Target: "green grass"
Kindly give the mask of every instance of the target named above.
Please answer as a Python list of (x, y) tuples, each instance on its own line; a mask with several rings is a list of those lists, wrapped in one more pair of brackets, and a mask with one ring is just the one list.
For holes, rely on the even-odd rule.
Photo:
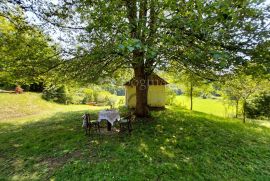
[[(198, 97), (194, 97), (193, 100), (193, 110), (205, 113), (223, 117), (234, 117), (235, 113), (235, 107), (231, 106), (221, 98), (215, 99), (205, 99)], [(174, 104), (178, 105), (187, 109), (190, 109), (190, 98), (186, 96), (177, 96), (175, 100), (174, 99)]]
[(133, 125), (134, 130), (131, 135), (125, 134), (108, 134), (85, 136), (81, 127), (81, 115), (87, 110), (96, 118), (98, 110), (103, 108), (97, 108), (89, 110), (89, 106), (66, 106), (52, 105), (60, 108), (51, 111), (51, 113), (31, 116), (27, 115), (20, 119), (16, 118), (0, 121), (0, 180), (129, 180), (257, 180), (270, 180), (270, 129), (251, 123), (244, 124), (239, 120), (223, 118), (199, 112), (192, 112), (174, 107), (169, 107), (163, 111), (152, 112), (152, 118), (147, 120), (137, 120)]
[(57, 104), (48, 102), (42, 99), (41, 98), (41, 94), (33, 93), (13, 94), (15, 93), (1, 93), (0, 96), (0, 120), (7, 120), (13, 118), (21, 118), (27, 116), (40, 115), (38, 114), (52, 112), (52, 110), (57, 110), (62, 107)]
[[(20, 94), (0, 93), (0, 122), (9, 122), (9, 120), (14, 120), (16, 119), (15, 123), (23, 123), (26, 121), (30, 120), (30, 121), (34, 118), (40, 118), (41, 116), (45, 117), (54, 113), (61, 112), (76, 111), (85, 110), (89, 110), (91, 106), (85, 105), (62, 105), (51, 102), (46, 101), (41, 98), (41, 94), (27, 92), (27, 93)], [(105, 108), (105, 107), (93, 107), (90, 109), (96, 109)]]

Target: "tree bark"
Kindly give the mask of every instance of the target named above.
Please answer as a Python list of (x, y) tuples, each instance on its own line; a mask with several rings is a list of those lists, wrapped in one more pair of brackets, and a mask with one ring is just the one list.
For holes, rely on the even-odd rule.
[(190, 110), (193, 110), (193, 85), (191, 81), (190, 88)]
[(246, 100), (244, 100), (243, 105), (243, 123), (247, 122), (246, 121)]
[[(133, 53), (132, 64), (134, 71), (135, 78), (136, 82), (136, 105), (135, 114), (139, 117), (147, 117), (149, 112), (147, 102), (148, 85), (147, 78), (150, 72), (149, 69), (152, 68), (154, 62), (148, 61), (146, 59), (144, 50), (142, 49), (135, 48), (132, 53)], [(142, 44), (146, 44), (146, 37), (147, 21), (148, 1), (146, 0), (136, 1), (138, 0), (126, 0), (127, 16), (129, 21), (130, 33), (131, 38), (140, 40)], [(152, 8), (152, 12), (150, 9), (150, 19), (151, 23), (149, 23), (150, 28), (149, 28), (152, 33), (155, 33), (155, 22), (154, 9), (154, 1), (152, 0), (150, 4)], [(148, 45), (152, 43), (152, 41), (148, 41)], [(148, 35), (151, 37), (154, 35)]]
[(239, 104), (239, 100), (237, 98), (236, 103), (236, 113), (235, 117), (238, 118), (238, 110)]
[(134, 71), (136, 83), (136, 105), (135, 114), (139, 117), (147, 117), (149, 112), (148, 106), (147, 103), (148, 84), (147, 80), (147, 76), (146, 74), (143, 66), (138, 66), (134, 68)]

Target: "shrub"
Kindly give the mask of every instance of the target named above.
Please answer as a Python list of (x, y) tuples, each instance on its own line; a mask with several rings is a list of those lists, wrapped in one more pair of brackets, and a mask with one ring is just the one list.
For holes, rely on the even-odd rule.
[(106, 101), (107, 105), (108, 105), (112, 108), (115, 108), (117, 105), (119, 100), (117, 96), (115, 95), (111, 95), (109, 96), (108, 96)]
[(251, 101), (247, 103), (245, 107), (247, 116), (249, 118), (254, 118), (259, 117), (260, 113), (259, 109), (258, 109), (254, 103), (255, 102), (251, 102)]
[(96, 101), (97, 103), (109, 106), (112, 108), (115, 108), (118, 104), (119, 100), (118, 96), (115, 95), (110, 93), (111, 92), (105, 91), (100, 91), (96, 93)]
[(86, 88), (88, 89), (84, 89), (83, 93), (84, 95), (84, 99), (83, 97), (82, 103), (86, 104), (92, 102), (93, 102), (98, 105), (106, 105), (111, 106), (111, 108), (118, 106), (119, 102), (120, 102), (118, 96), (115, 95), (110, 93), (111, 92), (107, 91), (97, 88)]
[(42, 96), (45, 100), (57, 102), (58, 103), (67, 104), (71, 103), (72, 98), (69, 94), (68, 90), (65, 85), (64, 87), (63, 85), (58, 87), (58, 86), (53, 85), (53, 86), (46, 87), (43, 92)]
[(97, 92), (95, 96), (96, 102), (100, 103), (104, 103), (108, 102), (108, 98), (112, 95), (110, 92), (106, 91), (100, 91), (98, 92)]
[(16, 86), (14, 84), (8, 83), (4, 82), (6, 83), (1, 82), (1, 78), (0, 81), (0, 89), (7, 90), (14, 90)]
[(96, 101), (95, 98), (95, 94), (96, 94), (94, 90), (90, 88), (87, 88), (83, 90), (84, 98), (83, 97), (83, 102), (81, 103), (87, 104), (85, 103), (91, 102), (95, 102)]
[(247, 102), (245, 109), (246, 108), (247, 117), (252, 118), (254, 118), (265, 117), (269, 119), (270, 117), (270, 92), (264, 92), (259, 95), (255, 97), (251, 101)]
[(125, 106), (120, 106), (119, 108), (118, 106), (118, 111), (121, 116), (124, 117), (129, 115), (132, 111), (132, 110)]
[(73, 93), (69, 93), (70, 101), (70, 103), (75, 104), (84, 104), (84, 101), (83, 103), (84, 99), (84, 96), (79, 94)]

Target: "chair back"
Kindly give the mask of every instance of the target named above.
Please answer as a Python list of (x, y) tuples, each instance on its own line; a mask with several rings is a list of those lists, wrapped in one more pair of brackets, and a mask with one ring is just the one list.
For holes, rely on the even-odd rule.
[(130, 117), (130, 122), (134, 122), (136, 118), (137, 117), (133, 114), (131, 114)]
[(86, 113), (86, 118), (87, 122), (90, 122), (90, 114), (88, 113)]
[(91, 114), (87, 113), (85, 114), (85, 118), (87, 126), (88, 127), (90, 123), (90, 115)]
[(129, 122), (133, 122), (135, 120), (136, 116), (134, 114), (130, 113), (126, 118), (128, 121)]

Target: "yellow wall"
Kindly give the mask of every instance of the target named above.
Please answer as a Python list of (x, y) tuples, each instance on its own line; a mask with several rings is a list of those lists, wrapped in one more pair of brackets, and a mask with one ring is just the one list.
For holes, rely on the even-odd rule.
[(148, 92), (148, 105), (151, 107), (164, 107), (165, 105), (165, 96), (166, 98), (165, 90), (165, 86), (163, 85), (151, 85), (150, 87), (149, 85)]
[(134, 86), (125, 86), (126, 90), (125, 89), (126, 104), (128, 107), (133, 108), (136, 106), (136, 87)]
[[(164, 107), (165, 105), (165, 100), (166, 102), (165, 96), (166, 98), (165, 90), (165, 86), (163, 85), (150, 85), (148, 89), (148, 105), (151, 107)], [(134, 108), (136, 105), (136, 87), (134, 86), (126, 86), (126, 105), (129, 107)]]

